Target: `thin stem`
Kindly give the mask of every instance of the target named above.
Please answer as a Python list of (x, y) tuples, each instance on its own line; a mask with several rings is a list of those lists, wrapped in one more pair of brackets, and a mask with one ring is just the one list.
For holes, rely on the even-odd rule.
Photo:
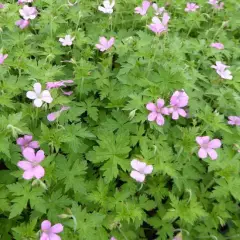
[(129, 240), (128, 239), (124, 233), (118, 225), (118, 229), (120, 233), (121, 233), (125, 240)]
[(214, 184), (215, 180), (216, 179), (212, 179), (210, 183), (204, 188), (204, 192), (206, 192), (208, 188), (212, 186)]

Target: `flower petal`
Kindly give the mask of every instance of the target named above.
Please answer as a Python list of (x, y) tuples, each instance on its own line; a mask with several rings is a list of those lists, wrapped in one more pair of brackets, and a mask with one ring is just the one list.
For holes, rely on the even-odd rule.
[(35, 149), (35, 148), (39, 148), (39, 144), (38, 141), (34, 141), (30, 142), (28, 146)]
[(21, 146), (25, 144), (25, 141), (23, 137), (21, 137), (17, 139), (17, 145), (20, 145)]
[(33, 140), (31, 139), (34, 138), (30, 135), (25, 135), (24, 138), (27, 143), (28, 143)]
[(34, 105), (37, 107), (41, 107), (43, 103), (41, 99), (38, 98), (34, 100)]
[(155, 121), (155, 119), (156, 119), (158, 114), (156, 113), (158, 112), (153, 112), (149, 114), (148, 117), (148, 121)]
[(41, 230), (44, 231), (49, 230), (51, 227), (51, 222), (47, 220), (44, 220), (41, 224)]
[(155, 104), (151, 102), (147, 104), (146, 107), (149, 111), (156, 111), (157, 109)]
[(130, 176), (138, 182), (144, 182), (145, 178), (145, 175), (140, 173), (136, 171), (131, 171)]
[(209, 148), (220, 148), (221, 146), (221, 141), (218, 139), (214, 139), (210, 141), (208, 145)]
[(187, 114), (184, 109), (179, 108), (178, 111), (179, 115), (183, 116), (181, 117), (186, 117), (187, 115)]
[(29, 180), (33, 178), (34, 174), (32, 169), (28, 170), (23, 173), (23, 178), (27, 180)]
[(207, 157), (207, 152), (204, 148), (200, 148), (198, 152), (198, 156), (203, 159)]
[(24, 149), (22, 153), (25, 159), (26, 159), (31, 162), (34, 162), (35, 160), (35, 153), (33, 149), (28, 147)]
[(37, 98), (37, 97), (36, 93), (32, 91), (28, 91), (26, 94), (27, 98), (32, 99), (32, 100)]
[(151, 174), (153, 170), (153, 166), (152, 165), (148, 165), (144, 168), (143, 173), (146, 174)]
[(52, 99), (50, 92), (48, 90), (44, 90), (41, 95), (42, 96), (41, 99), (46, 102), (49, 103), (51, 103), (53, 101), (53, 97)]
[(33, 85), (34, 89), (34, 90), (36, 94), (40, 94), (41, 92), (41, 84), (40, 83), (36, 83)]
[(52, 240), (61, 240), (61, 236), (60, 238), (57, 234), (51, 233), (49, 235), (49, 239)]
[(27, 161), (19, 161), (17, 164), (18, 167), (26, 171), (27, 170), (28, 170), (32, 169), (32, 165), (31, 162)]
[(34, 176), (38, 179), (42, 178), (45, 174), (45, 170), (44, 169), (42, 166), (39, 165), (34, 168), (33, 169)]
[(41, 235), (40, 240), (49, 240), (49, 238), (48, 233), (47, 235), (44, 231)]
[(165, 125), (164, 124), (165, 121), (163, 116), (159, 113), (158, 112), (156, 121), (159, 126)]
[[(53, 122), (51, 121), (55, 121), (59, 115), (59, 113), (58, 112), (54, 112), (47, 115), (47, 117), (48, 121)], [(58, 113), (58, 114), (57, 115), (57, 113)]]
[(207, 152), (210, 157), (212, 160), (216, 160), (218, 156), (217, 152), (213, 149), (209, 149), (211, 148), (207, 149)]
[(38, 162), (39, 163), (44, 160), (45, 157), (44, 152), (43, 150), (38, 150), (40, 151), (37, 151), (35, 159), (37, 163)]
[(55, 224), (55, 225), (51, 227), (51, 232), (55, 233), (59, 233), (63, 231), (63, 225), (59, 223), (57, 224)]
[(131, 162), (131, 164), (132, 168), (138, 171), (142, 171), (146, 166), (146, 163), (142, 162), (137, 159), (133, 159)]
[(179, 117), (178, 111), (173, 110), (172, 115), (172, 119), (176, 120), (180, 118)]
[(157, 106), (158, 108), (162, 108), (163, 107), (165, 103), (163, 99), (158, 99), (157, 102)]

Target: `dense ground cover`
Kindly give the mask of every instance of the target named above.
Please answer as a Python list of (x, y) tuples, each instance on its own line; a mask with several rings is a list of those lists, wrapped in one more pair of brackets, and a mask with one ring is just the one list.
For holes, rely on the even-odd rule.
[(238, 1), (199, 0), (195, 3), (188, 3), (184, 0), (144, 2), (137, 0), (118, 0), (114, 2), (90, 0), (72, 2), (65, 0), (21, 0), (17, 2), (8, 0), (0, 4), (0, 198), (0, 239), (33, 239), (50, 240), (69, 239), (73, 240), (140, 239), (178, 240), (213, 239), (240, 239), (240, 176), (240, 130), (240, 83), (239, 14), (240, 6)]

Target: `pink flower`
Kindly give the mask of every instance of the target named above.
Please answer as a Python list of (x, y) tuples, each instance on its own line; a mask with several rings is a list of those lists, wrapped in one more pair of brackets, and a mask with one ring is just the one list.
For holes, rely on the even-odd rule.
[(30, 22), (29, 20), (19, 19), (21, 20), (16, 21), (15, 25), (16, 24), (17, 27), (18, 25), (20, 29), (24, 29), (24, 28), (28, 27), (28, 26)]
[(3, 9), (4, 7), (4, 6), (1, 2), (0, 4), (0, 9)]
[(51, 222), (47, 220), (46, 220), (42, 222), (41, 227), (42, 234), (41, 235), (40, 240), (61, 240), (61, 237), (60, 237), (55, 233), (59, 233), (63, 231), (63, 225), (59, 223), (55, 224), (56, 225), (51, 226)]
[(100, 11), (107, 14), (112, 14), (113, 12), (113, 8), (115, 4), (115, 0), (112, 0), (111, 2), (108, 0), (104, 0), (103, 2), (103, 6), (99, 6), (98, 9)]
[(216, 42), (217, 43), (212, 43), (210, 46), (217, 49), (221, 50), (224, 49), (224, 45), (222, 43)]
[(71, 46), (73, 41), (75, 38), (76, 37), (71, 37), (71, 35), (67, 35), (63, 38), (59, 38), (59, 42), (61, 42), (62, 46)]
[(200, 148), (198, 152), (198, 156), (203, 159), (207, 158), (207, 155), (209, 155), (212, 160), (216, 160), (218, 156), (216, 151), (214, 149), (220, 148), (221, 146), (221, 141), (218, 139), (214, 139), (210, 141), (210, 137), (208, 136), (205, 136), (201, 137), (196, 137), (196, 141), (200, 146)]
[(107, 50), (112, 47), (115, 41), (115, 38), (113, 37), (110, 38), (110, 40), (108, 40), (104, 37), (100, 37), (99, 40), (99, 44), (96, 44), (96, 48), (97, 48), (102, 52), (106, 51)]
[(229, 119), (228, 123), (229, 125), (233, 125), (240, 126), (240, 116), (229, 116), (228, 119)]
[(147, 165), (147, 164), (136, 159), (134, 159), (131, 161), (131, 165), (134, 170), (131, 171), (130, 176), (138, 182), (144, 182), (145, 178), (145, 175), (150, 174), (151, 174), (153, 170), (153, 166), (151, 165)]
[(118, 240), (114, 237), (110, 237), (112, 238), (109, 240)]
[(47, 82), (46, 87), (49, 91), (50, 89), (54, 88), (67, 87), (66, 83), (67, 84), (70, 84), (75, 82), (72, 80), (59, 80), (61, 81), (51, 82)]
[(26, 95), (27, 97), (28, 98), (34, 100), (34, 105), (37, 107), (41, 107), (43, 103), (43, 102), (50, 103), (54, 100), (53, 99), (51, 96), (50, 92), (47, 90), (42, 91), (42, 88), (40, 83), (35, 83), (34, 86), (34, 91), (28, 91)]
[(18, 162), (17, 166), (22, 169), (24, 170), (23, 177), (24, 179), (28, 180), (34, 178), (34, 177), (38, 179), (42, 178), (44, 176), (45, 172), (44, 168), (39, 164), (45, 159), (44, 151), (40, 150), (35, 154), (34, 149), (32, 148), (26, 147), (22, 152), (23, 155), (26, 160), (20, 161)]
[(149, 113), (148, 117), (148, 121), (156, 121), (156, 123), (160, 126), (164, 125), (164, 120), (165, 122), (163, 115), (168, 115), (169, 113), (167, 108), (165, 107), (164, 106), (164, 100), (162, 99), (158, 99), (156, 104), (155, 104), (151, 102), (146, 105), (146, 108), (152, 113)]
[(230, 71), (225, 69), (230, 67), (224, 64), (220, 61), (216, 61), (216, 65), (213, 65), (210, 67), (216, 69), (217, 74), (221, 76), (221, 78), (225, 79), (232, 80), (233, 77), (232, 76)]
[(195, 3), (187, 3), (187, 5), (185, 9), (186, 12), (194, 12), (200, 7)]
[(3, 54), (5, 55), (1, 54), (0, 55), (0, 65), (4, 63), (4, 61), (8, 56), (8, 54)]
[(152, 6), (155, 11), (155, 15), (161, 15), (165, 10), (165, 8), (163, 7), (158, 8), (158, 5), (155, 3), (153, 3)]
[(55, 121), (61, 114), (61, 112), (66, 111), (70, 109), (70, 107), (67, 107), (63, 106), (59, 111), (50, 113), (51, 114), (48, 114), (47, 118), (51, 123), (51, 121)]
[(30, 135), (24, 135), (24, 136), (17, 139), (17, 143), (20, 147), (21, 146), (22, 151), (26, 148), (31, 148), (35, 149), (39, 148), (39, 144), (38, 141), (32, 141), (33, 137)]
[(63, 94), (68, 96), (72, 95), (73, 91), (67, 91), (69, 92), (65, 91), (64, 92), (61, 88), (61, 90)]
[(187, 112), (183, 109), (182, 108), (186, 106), (187, 106), (189, 97), (188, 96), (184, 91), (175, 91), (172, 96), (170, 100), (171, 107), (169, 109), (169, 113), (172, 113), (172, 119), (176, 120), (179, 119), (179, 115), (183, 117), (187, 117)]
[(22, 9), (19, 10), (20, 15), (26, 20), (33, 19), (35, 19), (38, 13), (37, 9), (35, 8), (37, 7), (30, 7), (26, 5), (24, 5)]
[(143, 0), (142, 5), (141, 7), (136, 7), (135, 9), (135, 13), (140, 14), (142, 16), (146, 15), (147, 11), (151, 4), (149, 1), (144, 1)]
[(208, 3), (212, 5), (215, 9), (220, 9), (218, 10), (223, 9), (224, 5), (224, 3), (222, 2), (218, 4), (218, 0), (209, 0)]
[(149, 26), (148, 24), (148, 28), (154, 32), (158, 35), (160, 35), (162, 33), (167, 31), (168, 27), (168, 22), (170, 18), (171, 17), (167, 14), (169, 13), (164, 13), (162, 19), (162, 21), (157, 17), (156, 16), (152, 18), (152, 22)]

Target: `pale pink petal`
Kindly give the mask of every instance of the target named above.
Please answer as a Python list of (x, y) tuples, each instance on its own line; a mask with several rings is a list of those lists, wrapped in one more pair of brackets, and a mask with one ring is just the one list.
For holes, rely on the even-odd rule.
[(169, 115), (169, 109), (166, 107), (165, 107), (161, 109), (161, 113), (165, 115)]
[(52, 99), (50, 92), (48, 90), (44, 90), (41, 95), (42, 96), (41, 99), (46, 102), (49, 103), (51, 103), (53, 101), (53, 97)]
[(145, 11), (147, 11), (147, 10), (150, 6), (151, 3), (148, 1), (143, 1), (142, 6)]
[(24, 149), (22, 153), (25, 159), (26, 159), (31, 162), (34, 162), (35, 160), (35, 153), (33, 149), (28, 147)]
[(209, 143), (210, 139), (210, 137), (208, 136), (203, 136), (202, 139), (203, 143), (205, 144)]
[(28, 91), (26, 94), (27, 98), (32, 99), (32, 100), (37, 98), (37, 96), (35, 92), (33, 91)]
[(198, 156), (203, 159), (207, 157), (207, 151), (205, 149), (201, 148), (200, 148), (198, 152)]
[(23, 137), (21, 137), (17, 139), (17, 144), (21, 146), (25, 144), (25, 141)]
[(113, 38), (112, 36), (108, 42), (108, 48), (109, 48), (114, 44), (115, 40), (114, 36)]
[(202, 137), (196, 137), (196, 142), (201, 146), (203, 144), (203, 140)]
[(157, 117), (156, 121), (159, 126), (160, 126), (164, 125), (164, 121), (165, 123), (164, 118), (159, 112), (157, 115)]
[(176, 120), (180, 118), (179, 117), (178, 111), (173, 110), (172, 115), (172, 119)]
[(158, 99), (157, 102), (157, 106), (158, 108), (162, 108), (164, 106), (164, 102), (165, 103), (163, 99)]
[(107, 47), (107, 43), (108, 43), (107, 39), (104, 37), (100, 37), (99, 40), (100, 44), (101, 44), (105, 47)]
[(27, 161), (19, 161), (17, 164), (18, 167), (26, 171), (27, 170), (28, 170), (32, 169), (32, 165), (31, 162)]
[(144, 182), (145, 178), (145, 175), (140, 173), (136, 171), (131, 171), (130, 176), (138, 182)]
[(47, 220), (44, 220), (41, 224), (41, 230), (44, 231), (49, 230), (51, 227), (51, 222)]
[(33, 169), (32, 169), (25, 171), (23, 174), (23, 178), (27, 180), (31, 179), (35, 176), (34, 175)]
[(183, 116), (181, 117), (186, 117), (187, 115), (187, 114), (184, 109), (179, 108), (178, 111), (179, 115)]
[(41, 235), (40, 240), (50, 240), (48, 236), (49, 235), (43, 232)]
[(216, 160), (218, 156), (217, 152), (214, 150), (209, 148), (208, 150), (207, 148), (207, 152), (210, 157), (212, 160)]
[(43, 103), (41, 99), (38, 98), (34, 100), (34, 105), (37, 107), (41, 107)]
[(61, 240), (61, 236), (60, 238), (57, 234), (51, 233), (49, 235), (49, 239), (52, 240)]
[(59, 233), (63, 231), (63, 225), (59, 223), (57, 224), (55, 224), (55, 225), (51, 227), (51, 232), (54, 233)]
[(153, 112), (149, 114), (148, 117), (148, 121), (155, 121), (157, 117), (158, 113), (157, 115), (157, 112)]
[(37, 151), (35, 159), (35, 161), (39, 163), (44, 160), (45, 157), (44, 152), (43, 150), (38, 150), (40, 151)]
[(221, 146), (221, 141), (218, 139), (213, 139), (213, 140), (209, 142), (208, 147), (211, 148), (220, 148)]
[(65, 91), (62, 91), (64, 95), (70, 96), (73, 92), (74, 91), (67, 91), (69, 92)]
[(40, 94), (41, 92), (41, 84), (40, 83), (36, 83), (33, 85), (34, 89), (34, 90), (36, 94)]
[(169, 17), (168, 13), (165, 12), (163, 15), (162, 21), (163, 25), (167, 25), (169, 20), (170, 20), (170, 15)]
[(30, 135), (25, 135), (24, 138), (26, 142), (28, 142), (32, 141), (33, 137)]
[(131, 164), (132, 168), (138, 171), (142, 171), (146, 166), (146, 163), (142, 162), (138, 161), (140, 160), (134, 159), (131, 161)]
[(156, 111), (157, 109), (155, 104), (151, 102), (147, 104), (146, 107), (149, 111)]
[(47, 115), (47, 119), (51, 122), (56, 120), (59, 115), (58, 112), (55, 112), (51, 113)]
[(39, 144), (38, 141), (33, 141), (29, 143), (29, 147), (36, 149), (34, 148), (39, 148)]
[(44, 168), (41, 166), (39, 165), (33, 168), (33, 172), (34, 176), (38, 179), (42, 178), (44, 176), (45, 172)]
[(148, 165), (144, 168), (143, 173), (146, 174), (151, 174), (153, 170), (153, 166), (152, 165)]

